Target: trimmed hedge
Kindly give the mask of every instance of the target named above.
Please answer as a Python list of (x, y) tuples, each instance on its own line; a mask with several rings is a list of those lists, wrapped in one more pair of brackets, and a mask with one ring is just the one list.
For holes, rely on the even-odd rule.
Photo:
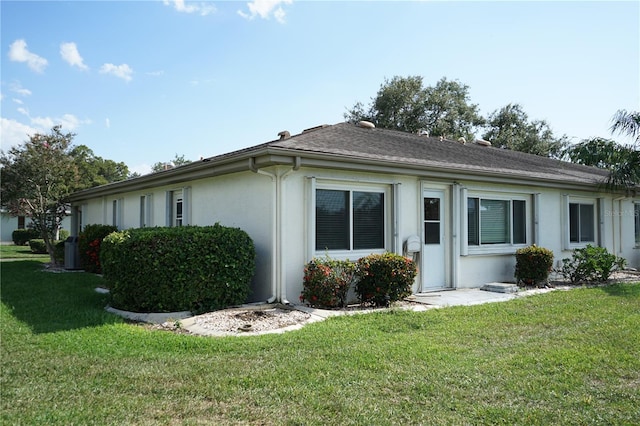
[(417, 268), (415, 262), (398, 254), (390, 253), (384, 254), (374, 254), (358, 259), (357, 266), (359, 279), (356, 284), (355, 291), (363, 304), (371, 304), (375, 306), (387, 306), (412, 294), (412, 286), (417, 273)]
[(81, 267), (87, 272), (100, 274), (102, 270), (100, 262), (100, 252), (103, 239), (110, 234), (117, 231), (117, 227), (111, 225), (89, 224), (80, 232), (79, 236), (78, 245)]
[(36, 230), (32, 228), (25, 228), (23, 229), (17, 229), (12, 232), (12, 240), (15, 245), (22, 246), (26, 245), (31, 239), (36, 239), (41, 238), (41, 234)]
[(206, 312), (244, 303), (249, 295), (250, 283), (255, 271), (255, 250), (253, 242), (247, 233), (240, 229), (217, 225), (207, 227), (187, 226), (183, 227), (134, 229), (113, 233), (103, 240), (101, 254), (101, 261), (105, 280), (109, 288), (112, 306), (119, 309), (138, 312), (168, 312), (188, 310), (197, 313)]
[(32, 253), (37, 254), (46, 254), (48, 253), (44, 239), (39, 239), (35, 238), (29, 240), (29, 246)]

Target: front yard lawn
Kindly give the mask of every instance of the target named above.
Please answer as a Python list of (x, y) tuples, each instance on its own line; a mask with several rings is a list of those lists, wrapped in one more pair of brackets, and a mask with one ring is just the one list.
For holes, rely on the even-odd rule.
[(49, 261), (49, 256), (46, 254), (35, 254), (31, 252), (29, 245), (19, 246), (12, 244), (0, 244), (0, 259), (17, 259), (15, 258), (43, 261)]
[(154, 331), (131, 324), (104, 311), (106, 297), (94, 291), (102, 279), (89, 273), (45, 273), (38, 261), (3, 262), (0, 321), (1, 344), (0, 423), (28, 425), (108, 424), (112, 425), (199, 424), (384, 425), (389, 424), (640, 424), (640, 283), (552, 292), (502, 303), (414, 312), (393, 311), (334, 318), (280, 335), (210, 338)]

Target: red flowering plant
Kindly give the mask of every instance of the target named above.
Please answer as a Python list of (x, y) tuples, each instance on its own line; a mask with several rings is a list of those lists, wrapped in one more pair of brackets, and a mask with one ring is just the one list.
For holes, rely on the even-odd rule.
[(81, 233), (80, 231), (78, 243), (80, 258), (83, 269), (87, 272), (100, 274), (102, 272), (100, 258), (100, 250), (103, 239), (111, 233), (117, 231), (116, 226), (91, 224), (85, 227)]
[(359, 259), (357, 263), (358, 278), (355, 289), (361, 303), (377, 306), (387, 306), (412, 294), (412, 286), (417, 273), (417, 268), (414, 261), (403, 256), (392, 253), (383, 254), (373, 254)]
[(344, 261), (331, 259), (328, 257), (321, 259), (313, 259), (304, 266), (303, 290), (300, 296), (300, 301), (314, 307), (338, 308), (346, 306), (347, 300), (347, 294), (355, 279), (355, 264), (346, 259)]

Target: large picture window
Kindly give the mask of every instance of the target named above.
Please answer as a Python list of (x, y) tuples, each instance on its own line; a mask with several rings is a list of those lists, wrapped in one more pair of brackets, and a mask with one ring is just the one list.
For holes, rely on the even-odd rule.
[(526, 244), (527, 237), (526, 228), (526, 201), (519, 200), (485, 199), (487, 198), (467, 198), (468, 244), (474, 246), (504, 244)]
[(595, 242), (595, 206), (591, 204), (569, 203), (569, 235), (571, 243), (582, 243)]
[(384, 249), (385, 243), (384, 216), (385, 209), (384, 192), (378, 192), (319, 189), (316, 192), (316, 250), (349, 250)]

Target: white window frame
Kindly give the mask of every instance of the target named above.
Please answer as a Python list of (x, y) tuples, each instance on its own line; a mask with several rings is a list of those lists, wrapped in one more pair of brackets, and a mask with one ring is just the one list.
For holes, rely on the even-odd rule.
[[(463, 253), (471, 255), (488, 254), (509, 254), (514, 253), (517, 249), (525, 247), (531, 244), (533, 231), (532, 220), (532, 194), (512, 193), (473, 192), (469, 191), (465, 197), (462, 197), (463, 208), (462, 217), (464, 230), (462, 243), (463, 245)], [(505, 243), (487, 243), (483, 244), (481, 240), (481, 219), (478, 215), (478, 235), (479, 241), (478, 245), (468, 243), (469, 231), (468, 202), (469, 199), (478, 199), (478, 207), (482, 205), (482, 200), (509, 201), (509, 242)], [(525, 243), (513, 243), (514, 238), (513, 213), (513, 201), (520, 201), (524, 202), (525, 217), (524, 229), (525, 228)]]
[[(392, 197), (392, 185), (384, 184), (376, 184), (325, 182), (317, 182), (314, 186), (312, 192), (313, 201), (311, 206), (312, 210), (311, 214), (313, 219), (310, 222), (309, 236), (314, 256), (322, 256), (328, 253), (333, 257), (338, 258), (358, 258), (373, 253), (384, 253), (391, 250), (392, 244), (392, 237), (391, 233), (392, 227), (391, 223), (393, 202)], [(328, 190), (349, 192), (349, 222), (350, 226), (349, 231), (349, 249), (320, 249), (316, 248), (316, 226), (317, 222), (316, 211), (317, 190)], [(383, 194), (384, 205), (383, 208), (383, 243), (384, 247), (371, 249), (354, 249), (353, 246), (354, 241), (353, 228), (354, 213), (353, 208), (353, 192), (366, 192)]]
[(153, 226), (152, 221), (152, 194), (146, 194), (141, 196), (140, 197), (140, 228), (151, 227)]
[(112, 225), (118, 229), (122, 229), (123, 219), (124, 203), (124, 199), (116, 199), (112, 200)]
[[(186, 226), (191, 224), (191, 187), (184, 187), (183, 188), (167, 191), (166, 192), (166, 226), (170, 227), (181, 226)], [(181, 207), (181, 215), (178, 215), (178, 208), (179, 203)]]
[[(598, 204), (598, 198), (585, 197), (567, 196), (566, 195), (564, 204), (565, 206), (565, 223), (563, 231), (565, 236), (566, 248), (569, 249), (582, 248), (588, 245), (599, 245), (599, 221), (601, 213)], [(571, 241), (571, 205), (588, 205), (592, 206), (593, 212), (593, 241)]]

